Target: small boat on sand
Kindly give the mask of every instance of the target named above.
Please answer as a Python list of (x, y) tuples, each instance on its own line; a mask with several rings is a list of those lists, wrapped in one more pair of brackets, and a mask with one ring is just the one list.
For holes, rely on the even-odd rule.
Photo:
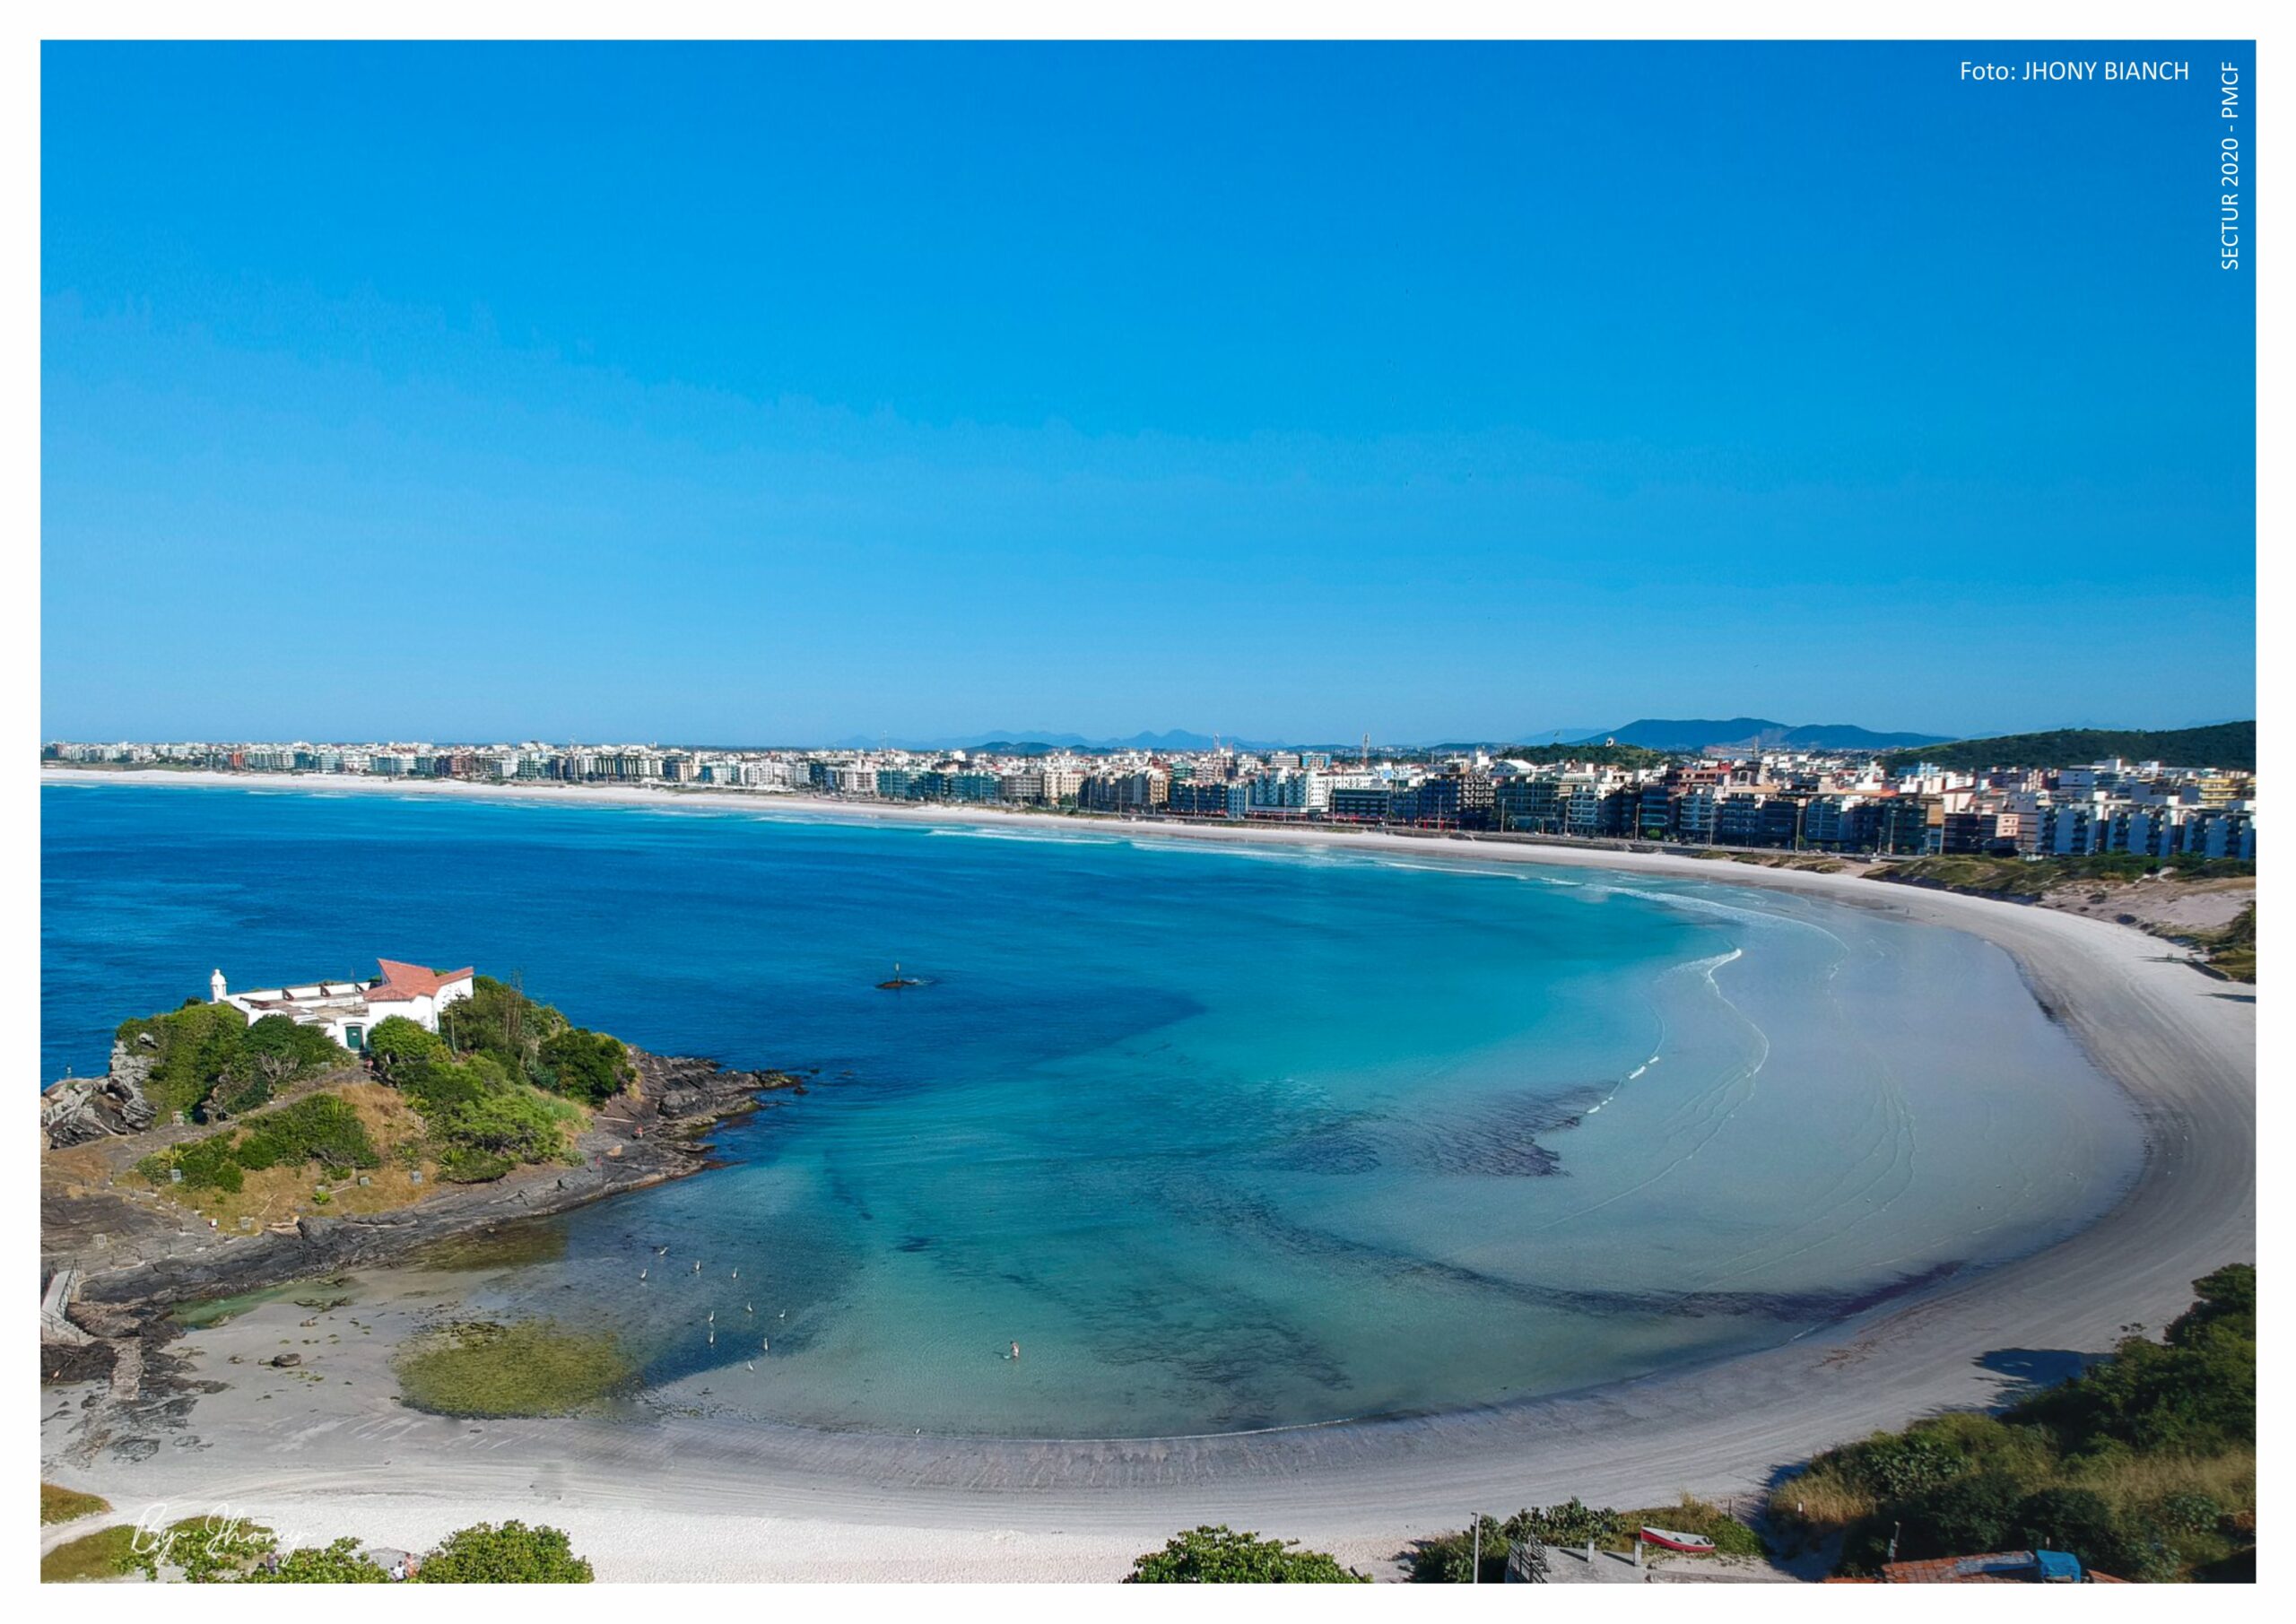
[(1713, 1541), (1704, 1536), (1665, 1530), (1645, 1525), (1639, 1529), (1639, 1537), (1643, 1542), (1677, 1552), (1693, 1555), (1713, 1555), (1717, 1549)]

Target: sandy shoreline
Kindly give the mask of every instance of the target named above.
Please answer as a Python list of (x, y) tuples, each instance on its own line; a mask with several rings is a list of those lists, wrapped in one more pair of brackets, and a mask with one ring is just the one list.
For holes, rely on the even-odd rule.
[[(223, 1500), (322, 1538), (344, 1531), (413, 1547), (460, 1523), (517, 1515), (568, 1526), (604, 1578), (1110, 1578), (1178, 1526), (1218, 1520), (1309, 1541), (1364, 1562), (1388, 1557), (1413, 1535), (1459, 1525), (1471, 1505), (1497, 1512), (1573, 1495), (1623, 1506), (1762, 1487), (1778, 1470), (1831, 1444), (1935, 1410), (1985, 1404), (2031, 1354), (2099, 1350), (2129, 1320), (2160, 1324), (2187, 1303), (2192, 1278), (2255, 1252), (2255, 1010), (2251, 994), (2197, 974), (2139, 932), (2078, 916), (1861, 880), (1639, 852), (1361, 833), (1089, 821), (972, 808), (869, 806), (742, 793), (414, 783), (333, 777), (46, 769), (42, 782), (227, 786), (247, 791), (464, 795), (500, 801), (714, 808), (774, 815), (1010, 826), (1046, 834), (1294, 845), (1493, 863), (1533, 862), (1796, 890), (1974, 934), (2012, 954), (2038, 998), (2137, 1105), (2149, 1142), (2144, 1169), (2123, 1200), (2095, 1224), (2056, 1246), (1835, 1331), (1725, 1364), (1507, 1408), (1258, 1435), (1125, 1443), (899, 1438), (758, 1427), (730, 1434), (704, 1423), (448, 1422), (402, 1411), (384, 1376), (300, 1386), (309, 1403), (262, 1398), (237, 1367), (189, 1414), (196, 1446), (164, 1448), (144, 1461), (69, 1461), (68, 1420), (48, 1421), (42, 1448), (68, 1482), (104, 1494), (125, 1512), (161, 1498), (184, 1507)], [(238, 1335), (281, 1333), (252, 1315)], [(219, 1332), (192, 1339), (221, 1361)]]

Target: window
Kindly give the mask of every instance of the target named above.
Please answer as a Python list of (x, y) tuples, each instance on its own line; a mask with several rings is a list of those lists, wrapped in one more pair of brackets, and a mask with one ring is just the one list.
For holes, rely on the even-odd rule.
[(345, 1046), (354, 1053), (363, 1051), (363, 1027), (357, 1025), (350, 1025), (345, 1028)]

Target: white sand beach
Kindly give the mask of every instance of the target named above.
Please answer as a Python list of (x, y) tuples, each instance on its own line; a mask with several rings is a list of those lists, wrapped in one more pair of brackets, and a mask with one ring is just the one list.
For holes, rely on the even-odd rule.
[[(196, 1376), (230, 1384), (190, 1408), (183, 1441), (140, 1461), (71, 1459), (69, 1394), (43, 1394), (44, 1455), (58, 1480), (105, 1495), (126, 1515), (162, 1499), (180, 1516), (222, 1503), (312, 1541), (344, 1533), (417, 1550), (455, 1525), (514, 1516), (566, 1526), (603, 1579), (1109, 1580), (1178, 1527), (1215, 1521), (1307, 1541), (1366, 1566), (1385, 1563), (1413, 1536), (1459, 1526), (1474, 1507), (1497, 1513), (1570, 1496), (1622, 1506), (1761, 1489), (1779, 1471), (1828, 1446), (1941, 1410), (1986, 1405), (2028, 1355), (2103, 1350), (2130, 1320), (2159, 1325), (2186, 1306), (2194, 1277), (2255, 1253), (2255, 1009), (2252, 990), (2203, 977), (2158, 940), (2099, 919), (1859, 879), (1613, 850), (1308, 829), (1093, 821), (978, 809), (878, 807), (744, 794), (46, 769), (42, 783), (225, 786), (249, 793), (373, 793), (735, 809), (761, 814), (997, 823), (1088, 836), (1329, 845), (1487, 862), (1566, 864), (1798, 890), (1972, 934), (2012, 954), (2037, 997), (2136, 1103), (2149, 1142), (2144, 1171), (2123, 1200), (2094, 1225), (2058, 1245), (1826, 1333), (1724, 1364), (1547, 1400), (1451, 1414), (1240, 1436), (1122, 1443), (899, 1438), (671, 1420), (648, 1425), (443, 1420), (401, 1409), (386, 1371), (390, 1316), (354, 1310), (371, 1329), (300, 1326), (308, 1312), (278, 1303), (189, 1338)], [(284, 1338), (329, 1337), (310, 1348), (310, 1381), (255, 1368)]]

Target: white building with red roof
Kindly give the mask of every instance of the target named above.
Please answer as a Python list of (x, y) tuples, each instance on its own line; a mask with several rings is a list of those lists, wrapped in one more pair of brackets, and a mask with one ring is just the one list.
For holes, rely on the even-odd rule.
[(436, 1033), (442, 1009), (472, 994), (475, 973), (472, 966), (445, 972), (387, 959), (378, 960), (380, 977), (368, 981), (317, 982), (239, 994), (230, 994), (220, 968), (210, 975), (211, 1001), (237, 1007), (251, 1023), (267, 1015), (283, 1014), (301, 1024), (325, 1029), (335, 1042), (353, 1052), (363, 1052), (372, 1025), (394, 1015), (403, 1016)]

